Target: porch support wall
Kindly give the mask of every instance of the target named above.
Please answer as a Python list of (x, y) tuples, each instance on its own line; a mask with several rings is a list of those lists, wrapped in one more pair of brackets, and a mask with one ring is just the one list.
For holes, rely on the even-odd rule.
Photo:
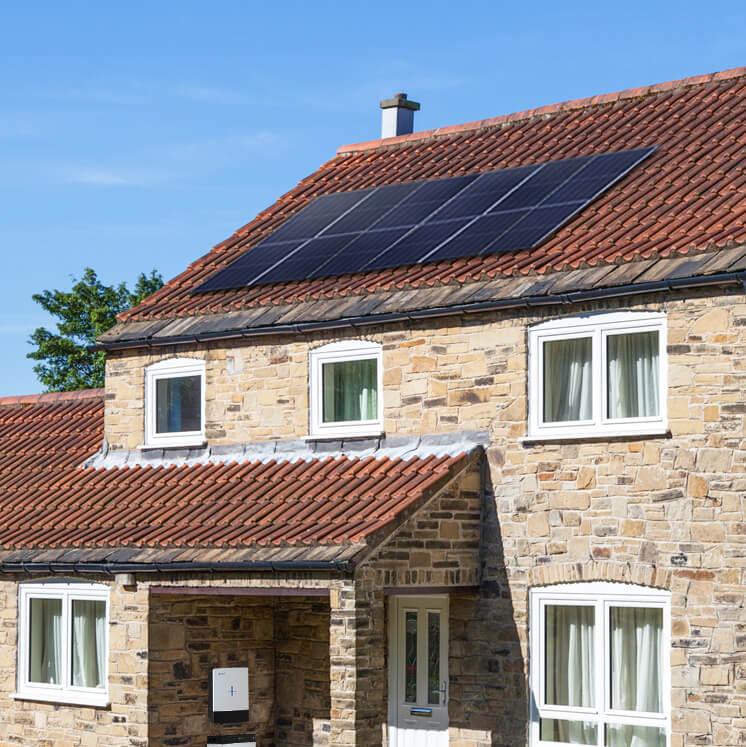
[(348, 582), (331, 592), (330, 645), (331, 744), (340, 747), (369, 747), (382, 744), (386, 710), (385, 627), (384, 597), (382, 589), (374, 586), (372, 577), (367, 582), (364, 578), (356, 583)]

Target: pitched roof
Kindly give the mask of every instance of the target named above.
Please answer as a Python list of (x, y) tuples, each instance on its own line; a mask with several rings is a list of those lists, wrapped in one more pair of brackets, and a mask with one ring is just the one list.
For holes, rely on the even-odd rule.
[[(746, 242), (746, 67), (734, 70), (536, 109), (488, 120), (341, 148), (337, 156), (220, 244), (136, 308), (124, 313), (120, 319), (128, 321), (230, 312), (258, 306), (364, 294), (389, 289), (463, 283), (480, 279), (534, 274), (676, 256), (731, 247)], [(537, 250), (454, 260), (326, 278), (207, 293), (192, 293), (204, 280), (243, 254), (313, 199), (323, 194), (407, 181), (445, 177), (652, 145), (659, 146), (652, 156), (565, 225)]]
[(373, 536), (439, 490), (472, 461), (473, 453), (419, 455), (411, 458), (333, 456), (292, 460), (281, 458), (171, 466), (80, 467), (97, 450), (103, 438), (103, 390), (82, 393), (0, 399), (0, 537), (0, 563), (37, 557), (40, 550), (60, 562), (72, 556), (77, 562), (126, 557), (131, 563), (200, 556), (208, 549), (216, 560), (286, 559), (350, 560)]

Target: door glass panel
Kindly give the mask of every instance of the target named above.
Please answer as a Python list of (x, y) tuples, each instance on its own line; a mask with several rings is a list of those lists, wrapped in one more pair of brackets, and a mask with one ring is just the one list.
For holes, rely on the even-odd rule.
[(546, 605), (546, 685), (545, 702), (549, 705), (584, 707), (594, 707), (594, 640), (595, 608), (590, 606)]
[(405, 702), (410, 703), (417, 703), (417, 636), (418, 616), (417, 612), (411, 611), (405, 613)]
[(540, 721), (540, 739), (544, 741), (584, 745), (597, 745), (597, 724), (591, 722), (554, 719), (542, 719)]
[(662, 713), (662, 699), (661, 644), (663, 621), (663, 610), (658, 608), (610, 607), (610, 629), (611, 665), (610, 669), (611, 707), (616, 710)]
[(605, 747), (665, 747), (666, 741), (664, 729), (657, 727), (633, 725), (607, 724), (605, 731)]
[(440, 705), (440, 624), (441, 622), (440, 613), (436, 612), (428, 612), (428, 705)]

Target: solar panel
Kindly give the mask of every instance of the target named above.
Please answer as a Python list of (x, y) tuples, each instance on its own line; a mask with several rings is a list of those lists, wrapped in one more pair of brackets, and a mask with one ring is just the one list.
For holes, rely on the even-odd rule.
[(439, 260), (534, 248), (654, 151), (654, 147), (592, 155), (470, 175), (399, 184), (327, 195), (317, 198), (253, 248), (197, 288), (197, 292), (350, 273)]

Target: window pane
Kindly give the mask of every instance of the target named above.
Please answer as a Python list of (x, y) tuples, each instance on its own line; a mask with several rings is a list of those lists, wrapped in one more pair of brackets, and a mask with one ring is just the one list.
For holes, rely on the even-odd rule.
[(416, 612), (406, 612), (405, 621), (405, 702), (410, 703), (416, 703), (417, 699), (417, 636), (418, 616)]
[(595, 607), (581, 606), (548, 605), (546, 609), (546, 704), (551, 705), (590, 707), (594, 706), (594, 635)]
[(164, 378), (156, 380), (156, 398), (157, 402), (156, 433), (173, 433), (197, 431), (201, 431), (201, 402), (202, 398), (201, 387), (201, 376), (188, 376), (184, 377)]
[(62, 599), (30, 598), (30, 609), (29, 678), (30, 682), (60, 685), (61, 681), (61, 633)]
[(428, 612), (428, 704), (439, 705), (440, 701), (440, 624), (441, 620), (440, 613), (436, 612)]
[(104, 687), (106, 646), (105, 645), (105, 613), (106, 605), (104, 601), (72, 600), (72, 647), (71, 651), (72, 671), (72, 684), (79, 687), (100, 688)]
[(611, 335), (607, 339), (607, 374), (608, 418), (652, 417), (659, 415), (659, 331)]
[(610, 611), (611, 679), (611, 707), (616, 710), (661, 713), (662, 709), (661, 656), (661, 646), (663, 619), (663, 610), (653, 608), (612, 607)]
[(543, 422), (583, 421), (592, 419), (592, 338), (573, 339), (548, 341), (543, 343)]
[(605, 735), (605, 743), (606, 747), (665, 747), (666, 741), (664, 730), (658, 727), (641, 726), (631, 725), (618, 725), (610, 724), (606, 726)]
[(589, 722), (541, 718), (540, 723), (540, 740), (545, 741), (585, 745), (597, 745), (597, 724)]
[(323, 403), (323, 423), (373, 420), (378, 417), (377, 364), (376, 358), (367, 360), (327, 363), (322, 365)]

